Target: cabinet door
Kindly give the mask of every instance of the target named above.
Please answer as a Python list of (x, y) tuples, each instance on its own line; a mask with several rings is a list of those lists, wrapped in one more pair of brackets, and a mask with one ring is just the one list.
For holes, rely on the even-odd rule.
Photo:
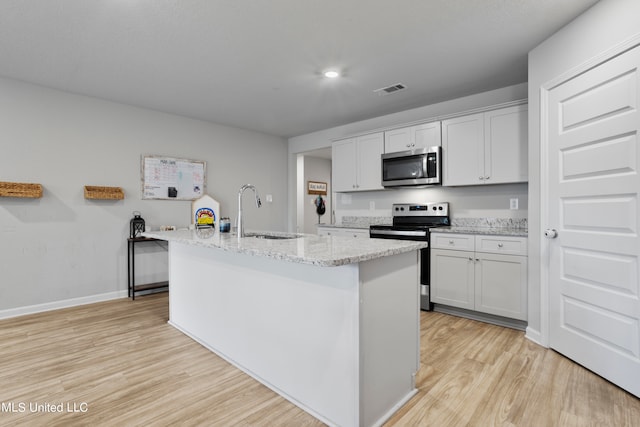
[(441, 132), (441, 124), (440, 121), (392, 130), (384, 132), (384, 152), (387, 153), (423, 148), (442, 145)]
[(498, 183), (524, 182), (528, 181), (528, 164), (527, 104), (490, 111), (485, 113), (485, 151), (484, 155), (485, 167), (485, 182), (489, 184)]
[(356, 144), (355, 139), (345, 139), (347, 140), (337, 141), (332, 144), (332, 181), (333, 191), (338, 192), (354, 191), (356, 188)]
[(374, 190), (383, 189), (381, 182), (382, 178), (381, 169), (381, 158), (384, 148), (384, 137), (382, 132), (363, 136), (357, 138), (357, 175), (358, 179), (356, 183), (356, 190)]
[(441, 124), (439, 121), (411, 127), (411, 131), (413, 142), (412, 148), (426, 148), (434, 146), (442, 146), (441, 131)]
[(443, 185), (448, 186), (484, 184), (484, 115), (480, 113), (442, 121), (443, 170), (444, 179)]
[(389, 153), (409, 150), (411, 149), (412, 139), (412, 127), (404, 127), (406, 128), (395, 129), (388, 131), (384, 131), (384, 152)]
[(527, 320), (527, 258), (522, 256), (476, 253), (475, 270), (475, 310), (495, 315), (522, 320)]
[(431, 265), (431, 301), (436, 303), (473, 310), (474, 308), (474, 263), (473, 259), (474, 253), (467, 251), (455, 251), (436, 249), (432, 249), (430, 257)]

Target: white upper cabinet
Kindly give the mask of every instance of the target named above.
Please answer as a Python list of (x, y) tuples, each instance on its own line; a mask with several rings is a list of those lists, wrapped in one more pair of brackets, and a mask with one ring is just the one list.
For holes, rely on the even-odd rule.
[(480, 113), (446, 120), (442, 122), (443, 140), (443, 184), (448, 186), (478, 184), (484, 183), (484, 115)]
[(485, 112), (485, 179), (486, 183), (528, 182), (528, 129), (527, 104)]
[(337, 141), (332, 144), (332, 184), (335, 192), (345, 192), (375, 190), (383, 189), (381, 182), (381, 158), (384, 148), (384, 137), (382, 132)]
[(441, 145), (441, 123), (439, 121), (430, 123), (390, 130), (384, 132), (384, 152), (387, 153), (417, 149)]
[(337, 141), (332, 144), (332, 187), (335, 192), (355, 191), (355, 184), (357, 180), (356, 173), (356, 149), (355, 138)]
[(453, 186), (526, 182), (528, 177), (527, 164), (527, 105), (519, 105), (470, 115), (453, 118), (442, 122), (442, 139), (444, 163), (444, 185)]

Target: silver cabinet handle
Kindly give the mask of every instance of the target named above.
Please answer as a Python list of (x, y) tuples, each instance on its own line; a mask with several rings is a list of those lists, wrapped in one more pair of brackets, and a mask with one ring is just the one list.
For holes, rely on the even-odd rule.
[(553, 229), (549, 229), (545, 230), (544, 234), (546, 238), (553, 239), (557, 237), (558, 235), (558, 234), (557, 230)]
[(453, 240), (449, 240), (449, 242), (447, 242), (451, 245), (455, 243), (454, 242)]
[(485, 176), (484, 179), (486, 180), (490, 179), (490, 176)]
[(479, 180), (483, 180), (485, 178), (483, 176), (479, 176)]
[(469, 261), (473, 261), (473, 258), (471, 257), (468, 258)]
[(503, 246), (503, 244), (502, 243), (498, 243), (497, 247), (498, 245), (498, 248), (502, 248)]

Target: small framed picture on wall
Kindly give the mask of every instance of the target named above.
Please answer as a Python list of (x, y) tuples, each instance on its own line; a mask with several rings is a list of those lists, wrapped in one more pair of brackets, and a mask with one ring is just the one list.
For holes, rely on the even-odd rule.
[(313, 195), (327, 195), (327, 182), (308, 181), (307, 186), (308, 190), (308, 194)]

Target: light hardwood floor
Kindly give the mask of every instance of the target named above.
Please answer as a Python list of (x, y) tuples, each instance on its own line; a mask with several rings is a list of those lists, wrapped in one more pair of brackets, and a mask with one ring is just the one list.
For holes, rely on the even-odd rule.
[[(167, 293), (141, 297), (135, 301), (119, 300), (0, 321), (0, 425), (51, 426), (196, 426), (319, 426), (323, 424), (224, 361), (167, 324), (168, 316)], [(640, 400), (554, 352), (527, 341), (521, 332), (442, 314), (421, 312), (421, 367), (417, 380), (419, 392), (384, 425), (393, 426), (640, 426)], [(63, 405), (63, 412), (32, 412), (33, 405)]]

